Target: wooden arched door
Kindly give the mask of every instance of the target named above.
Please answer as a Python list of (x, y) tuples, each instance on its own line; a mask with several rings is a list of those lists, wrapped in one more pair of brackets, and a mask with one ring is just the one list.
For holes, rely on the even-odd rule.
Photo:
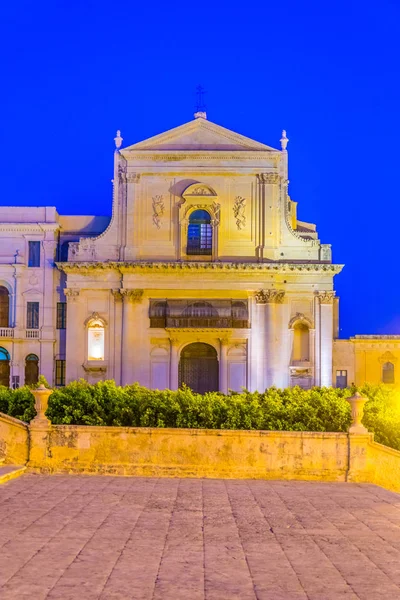
[(33, 385), (38, 383), (39, 373), (39, 359), (37, 355), (33, 354), (29, 354), (25, 360), (25, 385)]
[(203, 343), (192, 343), (185, 347), (181, 353), (179, 365), (179, 387), (185, 384), (195, 392), (203, 394), (210, 391), (219, 391), (219, 369), (218, 356), (216, 351), (211, 345)]
[(8, 387), (10, 386), (10, 356), (8, 352), (5, 348), (0, 347), (0, 385)]

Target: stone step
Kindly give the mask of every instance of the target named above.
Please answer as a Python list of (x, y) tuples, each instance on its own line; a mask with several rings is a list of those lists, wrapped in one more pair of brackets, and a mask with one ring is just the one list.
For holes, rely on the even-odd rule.
[(24, 473), (26, 469), (26, 466), (16, 465), (0, 465), (0, 484), (5, 483), (10, 480), (18, 477)]

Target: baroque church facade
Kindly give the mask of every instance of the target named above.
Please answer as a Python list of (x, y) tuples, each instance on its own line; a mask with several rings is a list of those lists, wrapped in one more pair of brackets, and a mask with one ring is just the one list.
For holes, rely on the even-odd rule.
[(283, 131), (279, 150), (245, 137), (208, 121), (204, 112), (198, 112), (193, 121), (139, 143), (124, 147), (119, 131), (115, 140), (112, 217), (61, 216), (54, 207), (0, 207), (0, 383), (15, 387), (36, 381), (40, 371), (52, 385), (61, 386), (80, 377), (92, 382), (111, 378), (123, 385), (135, 382), (154, 389), (176, 389), (184, 383), (196, 391), (262, 390), (268, 387), (345, 385), (369, 379), (364, 354), (369, 354), (374, 378), (393, 384), (400, 341), (394, 336), (360, 336), (347, 340), (338, 340), (338, 301), (334, 289), (334, 278), (343, 267), (332, 263), (330, 244), (321, 244), (314, 224), (297, 220), (297, 203), (288, 196), (288, 139)]

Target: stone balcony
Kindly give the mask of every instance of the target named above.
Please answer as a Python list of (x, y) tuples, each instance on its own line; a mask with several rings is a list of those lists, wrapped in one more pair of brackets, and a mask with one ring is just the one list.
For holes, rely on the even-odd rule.
[(17, 329), (13, 327), (0, 327), (0, 338), (5, 339), (40, 339), (40, 329)]

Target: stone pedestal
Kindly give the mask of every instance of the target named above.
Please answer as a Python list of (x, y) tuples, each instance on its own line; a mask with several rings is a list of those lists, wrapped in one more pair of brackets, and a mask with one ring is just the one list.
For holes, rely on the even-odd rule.
[(50, 421), (45, 415), (48, 405), (49, 398), (53, 390), (46, 389), (42, 384), (35, 390), (31, 390), (35, 400), (35, 407), (37, 414), (30, 423), (29, 432), (30, 445), (28, 466), (32, 468), (41, 470), (45, 469), (46, 462), (50, 449), (49, 436), (51, 429), (51, 425)]
[(353, 396), (347, 399), (351, 405), (352, 423), (349, 429), (349, 433), (356, 434), (365, 434), (369, 432), (362, 424), (362, 420), (364, 412), (364, 405), (368, 398), (362, 397), (357, 391)]

